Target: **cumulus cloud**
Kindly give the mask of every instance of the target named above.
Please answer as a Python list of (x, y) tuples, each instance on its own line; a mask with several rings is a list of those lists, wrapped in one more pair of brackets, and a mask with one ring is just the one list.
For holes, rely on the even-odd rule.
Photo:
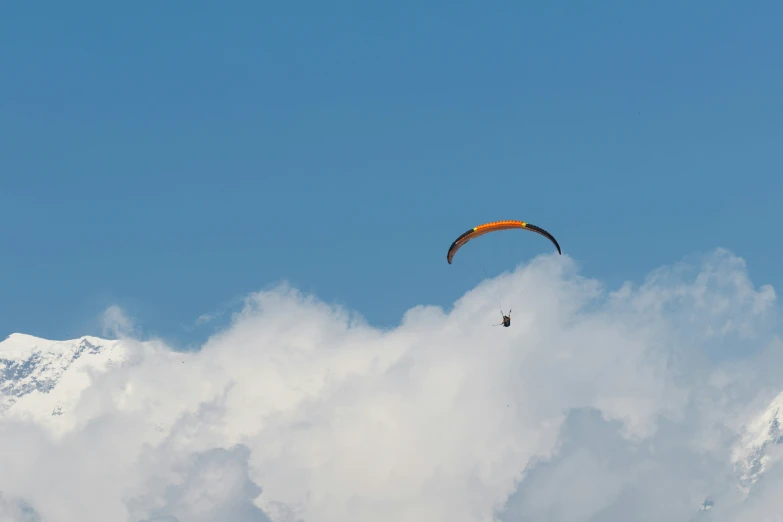
[[(654, 271), (641, 285), (627, 284), (613, 292), (581, 274), (568, 256), (544, 256), (469, 291), (448, 310), (426, 305), (408, 310), (397, 327), (382, 331), (366, 323), (361, 316), (285, 287), (250, 295), (230, 325), (193, 354), (175, 353), (162, 344), (127, 341), (128, 361), (98, 373), (67, 409), (68, 429), (58, 431), (14, 413), (34, 406), (33, 399), (21, 398), (0, 422), (0, 492), (47, 522), (107, 520), (151, 521), (220, 520), (295, 522), (442, 520), (448, 522), (646, 520), (739, 520), (750, 513), (760, 521), (782, 483), (773, 466), (760, 493), (743, 498), (731, 458), (745, 427), (783, 388), (775, 367), (782, 360), (776, 333), (777, 308), (773, 288), (753, 285), (742, 260), (721, 249), (696, 264), (679, 264)], [(515, 304), (512, 328), (493, 328), (499, 306), (488, 295)], [(707, 497), (715, 501), (711, 511), (698, 511)]]
[(249, 478), (248, 463), (249, 448), (239, 445), (229, 449), (217, 448), (196, 454), (189, 460), (173, 469), (178, 475), (178, 481), (158, 490), (153, 490), (138, 498), (132, 499), (129, 503), (132, 519), (146, 522), (170, 520), (175, 521), (209, 522), (220, 520), (240, 522), (269, 522), (269, 518), (256, 506), (252, 503), (252, 499), (258, 496), (262, 490)]
[(116, 305), (112, 305), (105, 310), (103, 316), (103, 334), (117, 338), (128, 337), (134, 335), (136, 328), (134, 319), (127, 314), (123, 309)]

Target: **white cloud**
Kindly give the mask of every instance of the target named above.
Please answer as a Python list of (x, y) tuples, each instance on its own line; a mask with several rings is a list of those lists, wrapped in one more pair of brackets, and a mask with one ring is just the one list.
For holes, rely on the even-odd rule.
[(112, 305), (105, 310), (103, 316), (103, 334), (117, 338), (122, 338), (134, 335), (136, 328), (134, 319), (127, 314), (123, 309), (116, 305)]
[[(323, 522), (430, 520), (456, 522), (504, 520), (694, 520), (708, 513), (712, 520), (733, 520), (747, 509), (765, 510), (764, 496), (740, 505), (730, 456), (745, 421), (783, 388), (774, 365), (782, 361), (775, 340), (775, 292), (769, 287), (757, 288), (749, 281), (743, 261), (719, 250), (695, 268), (681, 265), (656, 271), (641, 286), (627, 285), (609, 294), (596, 281), (582, 277), (568, 256), (545, 256), (485, 284), (491, 291), (471, 290), (447, 312), (427, 305), (410, 309), (399, 326), (386, 332), (370, 327), (360, 317), (284, 287), (250, 296), (231, 324), (195, 354), (177, 354), (156, 346), (133, 345), (133, 364), (98, 374), (70, 412), (72, 430), (64, 435), (8, 417), (0, 423), (0, 481), (0, 493), (30, 505), (45, 522), (123, 520), (261, 520)], [(512, 328), (494, 328), (498, 307), (491, 294), (515, 304)], [(710, 512), (698, 512), (707, 495), (716, 503)]]
[(213, 314), (210, 314), (206, 313), (201, 315), (196, 319), (195, 324), (196, 326), (200, 326), (208, 323), (212, 321), (215, 317)]

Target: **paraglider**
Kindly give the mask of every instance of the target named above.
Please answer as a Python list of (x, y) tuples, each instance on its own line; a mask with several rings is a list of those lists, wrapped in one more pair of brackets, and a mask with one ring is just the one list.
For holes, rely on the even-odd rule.
[[(526, 222), (515, 220), (505, 220), (487, 223), (475, 227), (467, 231), (458, 237), (451, 245), (447, 254), (447, 260), (450, 265), (457, 251), (469, 241), (475, 238), (491, 232), (513, 229), (522, 229), (532, 231), (545, 237), (553, 243), (557, 250), (558, 254), (562, 255), (561, 249), (556, 239), (547, 231), (537, 226)], [(501, 309), (502, 323), (495, 325), (498, 326), (510, 327), (511, 321), (511, 309), (506, 316)]]
[(501, 310), (501, 314), (503, 318), (502, 322), (496, 325), (496, 326), (500, 326), (501, 325), (505, 327), (510, 327), (511, 319), (510, 317), (511, 313), (511, 309), (509, 310), (509, 314), (507, 317)]

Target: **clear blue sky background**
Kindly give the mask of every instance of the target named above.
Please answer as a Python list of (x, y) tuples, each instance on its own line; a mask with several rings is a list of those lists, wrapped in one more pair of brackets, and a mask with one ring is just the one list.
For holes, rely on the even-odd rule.
[[(144, 331), (183, 344), (201, 341), (214, 326), (188, 329), (200, 314), (213, 312), (236, 298), (284, 279), (305, 291), (359, 310), (375, 325), (392, 326), (410, 306), (425, 303), (447, 306), (469, 287), (445, 261), (446, 248), (457, 235), (479, 222), (507, 218), (527, 220), (551, 230), (586, 274), (616, 286), (667, 263), (723, 245), (747, 259), (755, 282), (780, 286), (783, 117), (783, 5), (779, 2), (413, 2), (235, 2), (231, 3), (139, 2), (121, 6), (102, 2), (14, 2), (4, 6), (0, 20), (0, 339), (14, 330), (56, 339), (100, 333), (99, 315), (109, 305), (117, 303), (138, 319)], [(545, 240), (531, 234), (519, 251), (526, 258), (552, 250)]]

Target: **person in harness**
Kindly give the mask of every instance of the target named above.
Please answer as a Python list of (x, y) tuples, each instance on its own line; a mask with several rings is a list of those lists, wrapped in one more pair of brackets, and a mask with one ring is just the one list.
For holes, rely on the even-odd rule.
[(508, 316), (506, 315), (501, 311), (501, 314), (503, 318), (502, 323), (501, 323), (497, 325), (501, 325), (505, 327), (510, 327), (511, 320), (510, 316), (511, 314), (511, 310), (510, 308)]

